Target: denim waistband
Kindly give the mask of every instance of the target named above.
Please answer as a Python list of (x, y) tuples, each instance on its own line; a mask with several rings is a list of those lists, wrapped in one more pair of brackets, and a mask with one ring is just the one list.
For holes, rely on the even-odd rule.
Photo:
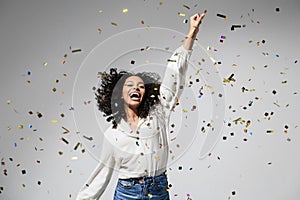
[(143, 184), (147, 182), (154, 182), (162, 178), (166, 178), (166, 173), (162, 173), (162, 174), (154, 176), (146, 176), (133, 178), (123, 179), (119, 179), (119, 180), (132, 182), (136, 184), (136, 183)]

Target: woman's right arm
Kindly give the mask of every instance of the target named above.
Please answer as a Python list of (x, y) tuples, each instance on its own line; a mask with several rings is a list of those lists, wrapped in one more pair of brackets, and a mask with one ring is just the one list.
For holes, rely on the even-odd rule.
[(88, 180), (79, 192), (76, 198), (76, 200), (98, 200), (105, 190), (112, 176), (116, 161), (114, 156), (112, 144), (106, 139), (104, 139), (101, 154), (101, 158), (99, 163), (95, 169), (92, 173)]

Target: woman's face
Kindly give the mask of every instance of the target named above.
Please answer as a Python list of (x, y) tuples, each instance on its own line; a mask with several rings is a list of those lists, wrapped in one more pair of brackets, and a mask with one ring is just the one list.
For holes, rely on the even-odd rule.
[(138, 76), (131, 76), (126, 79), (124, 84), (123, 86), (122, 97), (124, 101), (125, 105), (128, 105), (128, 107), (135, 109), (139, 108), (138, 107), (141, 103), (143, 99), (145, 92), (145, 85), (143, 80)]

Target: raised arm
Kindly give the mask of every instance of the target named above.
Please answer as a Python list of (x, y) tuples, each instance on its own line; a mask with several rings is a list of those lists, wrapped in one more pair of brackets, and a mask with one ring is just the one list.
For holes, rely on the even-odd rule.
[(169, 111), (173, 108), (175, 104), (177, 99), (179, 99), (184, 87), (185, 81), (186, 72), (188, 67), (188, 61), (190, 56), (192, 52), (192, 48), (198, 32), (201, 21), (204, 18), (205, 12), (201, 15), (197, 14), (193, 15), (190, 19), (190, 29), (183, 43), (180, 47), (176, 49), (171, 57), (168, 61), (168, 63), (162, 82), (160, 89), (160, 95), (161, 99), (160, 100), (163, 106)]
[(190, 28), (188, 34), (187, 34), (183, 44), (184, 48), (188, 50), (191, 50), (192, 48), (198, 32), (199, 31), (199, 27), (203, 18), (205, 18), (204, 17), (206, 13), (206, 9), (201, 15), (199, 14), (198, 13), (190, 17)]

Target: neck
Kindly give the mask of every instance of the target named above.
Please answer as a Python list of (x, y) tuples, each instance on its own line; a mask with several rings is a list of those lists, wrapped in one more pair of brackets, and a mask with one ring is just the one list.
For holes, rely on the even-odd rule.
[(125, 104), (124, 109), (127, 123), (129, 121), (134, 121), (138, 120), (138, 110), (136, 109), (131, 108), (126, 105)]

